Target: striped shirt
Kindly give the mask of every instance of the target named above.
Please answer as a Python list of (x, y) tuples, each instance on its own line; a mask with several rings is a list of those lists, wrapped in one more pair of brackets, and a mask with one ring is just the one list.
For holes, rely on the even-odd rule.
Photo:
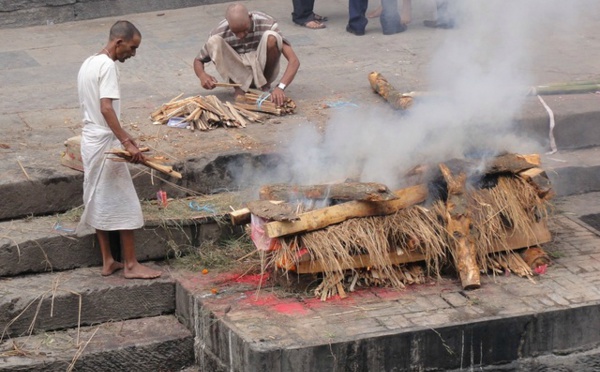
[[(252, 22), (249, 32), (246, 37), (242, 39), (238, 39), (234, 33), (230, 29), (227, 20), (223, 19), (216, 28), (211, 31), (210, 36), (219, 35), (239, 54), (243, 54), (257, 50), (260, 41), (265, 31), (271, 30), (281, 34), (276, 20), (272, 17), (264, 13), (257, 11), (250, 11)], [(202, 62), (207, 63), (211, 61), (210, 55), (205, 44), (198, 54), (196, 58)], [(289, 45), (289, 43), (282, 34), (283, 41)]]

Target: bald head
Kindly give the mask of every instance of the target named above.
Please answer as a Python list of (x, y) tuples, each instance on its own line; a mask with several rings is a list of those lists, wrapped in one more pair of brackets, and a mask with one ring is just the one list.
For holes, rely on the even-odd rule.
[(232, 32), (236, 33), (249, 30), (251, 24), (250, 19), (250, 15), (246, 6), (240, 3), (236, 3), (231, 5), (227, 8), (225, 17), (227, 21)]
[(128, 41), (132, 40), (136, 36), (141, 36), (140, 32), (132, 23), (128, 21), (121, 20), (118, 21), (111, 27), (109, 35), (109, 40), (114, 40), (118, 38)]

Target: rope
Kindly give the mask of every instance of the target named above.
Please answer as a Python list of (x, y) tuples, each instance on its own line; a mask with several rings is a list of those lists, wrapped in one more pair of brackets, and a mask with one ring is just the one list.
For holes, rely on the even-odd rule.
[(549, 136), (551, 151), (547, 153), (549, 154), (553, 154), (557, 152), (557, 149), (555, 140), (553, 132), (554, 130), (555, 124), (555, 120), (553, 112), (540, 95), (537, 95), (537, 96), (539, 100), (546, 110), (549, 116)]
[(260, 108), (261, 108), (262, 103), (271, 96), (271, 93), (269, 92), (265, 92), (264, 94), (263, 92), (257, 101), (257, 107)]

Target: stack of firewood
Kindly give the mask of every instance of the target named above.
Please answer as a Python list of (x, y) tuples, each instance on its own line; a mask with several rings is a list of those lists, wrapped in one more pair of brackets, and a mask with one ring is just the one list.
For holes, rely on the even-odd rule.
[(182, 118), (181, 123), (187, 123), (187, 128), (191, 130), (198, 129), (204, 131), (220, 127), (246, 127), (249, 122), (263, 122), (265, 118), (264, 113), (278, 116), (294, 113), (296, 105), (289, 97), (282, 106), (278, 106), (271, 102), (268, 93), (252, 90), (238, 97), (235, 103), (221, 101), (215, 96), (196, 96), (180, 99), (181, 95), (174, 98), (153, 112), (150, 117), (154, 124), (160, 125), (168, 123), (171, 118)]
[(279, 116), (283, 115), (292, 114), (295, 112), (296, 106), (295, 102), (288, 97), (282, 106), (278, 106), (270, 100), (270, 94), (267, 92), (263, 92), (258, 90), (250, 89), (245, 95), (236, 97), (236, 107), (252, 111), (257, 111)]
[[(539, 266), (549, 264), (549, 258), (538, 245), (552, 240), (547, 225), (549, 201), (553, 194), (548, 178), (540, 166), (539, 156), (506, 154), (488, 160), (485, 171), (475, 172), (482, 160), (455, 160), (433, 166), (419, 166), (420, 179), (416, 185), (392, 192), (385, 185), (369, 183), (341, 183), (329, 185), (300, 186), (280, 184), (263, 186), (260, 192), (260, 200), (248, 203), (247, 208), (230, 213), (232, 224), (248, 223), (252, 214), (254, 224), (258, 216), (262, 224), (259, 229), (253, 229), (253, 241), (257, 232), (264, 232), (260, 249), (268, 251), (269, 264), (273, 267), (300, 275), (319, 275), (321, 281), (313, 293), (324, 300), (333, 295), (345, 296), (358, 286), (385, 285), (401, 288), (408, 284), (423, 283), (425, 276), (438, 277), (443, 268), (454, 267), (465, 290), (480, 287), (480, 272), (511, 272), (531, 279)], [(322, 206), (324, 200), (332, 200), (332, 205), (310, 209), (315, 205)]]
[(183, 118), (183, 122), (187, 122), (189, 129), (209, 130), (218, 127), (245, 127), (250, 122), (262, 122), (265, 118), (261, 115), (244, 108), (239, 107), (229, 102), (222, 102), (215, 96), (195, 96), (182, 99), (178, 96), (163, 105), (151, 114), (151, 119), (154, 124), (167, 124), (171, 118)]

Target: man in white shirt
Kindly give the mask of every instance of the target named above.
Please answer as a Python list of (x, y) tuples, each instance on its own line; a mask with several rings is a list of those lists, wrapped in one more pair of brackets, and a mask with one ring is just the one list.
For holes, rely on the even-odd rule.
[[(78, 91), (84, 126), (82, 132), (81, 150), (84, 170), (84, 211), (77, 229), (79, 236), (95, 229), (101, 250), (103, 262), (102, 275), (107, 276), (120, 269), (124, 269), (124, 276), (128, 278), (151, 279), (161, 276), (161, 272), (140, 264), (135, 256), (134, 230), (142, 227), (144, 223), (141, 206), (126, 163), (108, 160), (105, 152), (122, 145), (132, 156), (132, 162), (139, 163), (145, 160), (132, 136), (123, 129), (120, 123), (120, 102), (119, 71), (115, 61), (123, 62), (134, 56), (141, 42), (141, 34), (135, 26), (127, 21), (118, 21), (111, 27), (108, 43), (101, 51), (85, 60), (80, 69), (78, 76)], [(118, 231), (123, 252), (123, 264), (114, 260), (110, 247), (109, 231)]]

